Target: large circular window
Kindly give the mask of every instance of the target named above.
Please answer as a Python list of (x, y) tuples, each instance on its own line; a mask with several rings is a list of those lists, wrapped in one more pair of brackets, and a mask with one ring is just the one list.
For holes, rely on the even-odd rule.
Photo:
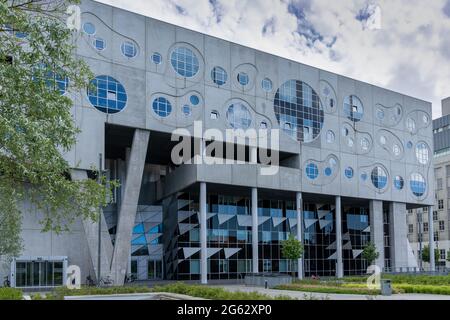
[(354, 95), (350, 95), (350, 96), (345, 97), (343, 107), (344, 105), (344, 113), (347, 117), (349, 119), (354, 122), (357, 122), (361, 120), (363, 116), (363, 105), (361, 101), (358, 97)]
[(419, 142), (416, 146), (416, 157), (419, 163), (424, 165), (428, 163), (429, 159), (429, 150), (427, 145), (423, 142)]
[(412, 192), (415, 196), (419, 197), (423, 196), (426, 190), (426, 183), (424, 177), (419, 173), (412, 173), (410, 177), (410, 187)]
[(152, 106), (153, 110), (157, 115), (161, 117), (165, 117), (169, 116), (172, 110), (172, 106), (171, 104), (166, 98), (162, 97), (158, 97), (153, 101)]
[(185, 77), (193, 77), (198, 73), (199, 69), (199, 61), (197, 57), (194, 52), (190, 49), (185, 47), (177, 47), (172, 51), (171, 58), (171, 64), (178, 75)]
[(377, 166), (372, 170), (371, 175), (371, 179), (374, 186), (378, 189), (380, 189), (380, 190), (385, 188), (387, 184), (387, 173), (384, 168), (380, 167), (381, 166)]
[(116, 113), (120, 111), (125, 108), (127, 100), (127, 95), (124, 88), (122, 84), (115, 79), (109, 76), (101, 75), (103, 76), (98, 76), (90, 82), (90, 86), (88, 88), (88, 98), (90, 102), (94, 107), (103, 112), (109, 114)]
[(251, 123), (251, 115), (248, 109), (243, 103), (238, 102), (230, 105), (226, 113), (226, 117), (231, 127), (235, 129), (247, 129), (250, 127)]
[(303, 82), (298, 80), (290, 80), (286, 82), (277, 90), (274, 101), (274, 109), (276, 117), (282, 130), (294, 139), (303, 142), (308, 142), (313, 141), (319, 135), (323, 125), (324, 118), (324, 114), (320, 100), (317, 94), (310, 86)]

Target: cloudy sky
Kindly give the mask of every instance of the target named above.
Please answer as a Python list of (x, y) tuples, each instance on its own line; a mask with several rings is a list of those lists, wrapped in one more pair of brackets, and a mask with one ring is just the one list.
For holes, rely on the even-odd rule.
[(338, 0), (151, 0), (96, 0), (161, 20), (231, 41), (364, 81), (433, 102), (433, 118), (440, 116), (440, 100), (450, 95), (450, 0)]

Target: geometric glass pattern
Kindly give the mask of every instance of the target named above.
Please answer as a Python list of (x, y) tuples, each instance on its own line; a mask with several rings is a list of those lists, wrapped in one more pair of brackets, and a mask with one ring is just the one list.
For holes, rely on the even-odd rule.
[(351, 96), (347, 96), (344, 100), (344, 113), (351, 121), (356, 122), (360, 121), (362, 119), (363, 115), (363, 106), (361, 100), (357, 97), (353, 95), (349, 95)]
[(173, 50), (171, 57), (171, 64), (175, 71), (180, 75), (184, 77), (192, 77), (196, 75), (199, 69), (199, 62), (197, 57), (192, 50), (185, 47), (178, 47)]
[(424, 177), (419, 173), (412, 173), (410, 177), (410, 187), (412, 191), (415, 196), (420, 197), (425, 193), (426, 187), (426, 183)]
[(218, 66), (216, 66), (212, 69), (211, 73), (211, 77), (214, 83), (215, 83), (218, 85), (222, 85), (226, 83), (227, 79), (227, 75), (226, 71), (222, 68)]
[(90, 82), (90, 86), (88, 88), (88, 97), (91, 104), (100, 111), (110, 114), (119, 112), (125, 107), (127, 100), (127, 95), (124, 88), (122, 84), (115, 79), (109, 76), (101, 75), (103, 76), (98, 76)]
[(317, 165), (313, 163), (309, 163), (306, 167), (306, 169), (305, 170), (308, 177), (308, 178), (313, 180), (317, 178), (319, 173), (319, 171)]
[(172, 109), (172, 107), (170, 103), (166, 98), (162, 97), (159, 97), (155, 99), (152, 104), (153, 109), (156, 114), (161, 117), (166, 117), (171, 113)]
[(226, 116), (228, 121), (232, 128), (237, 129), (248, 129), (251, 124), (251, 115), (249, 111), (246, 106), (239, 102), (230, 105), (227, 111)]
[(276, 117), (282, 130), (295, 140), (303, 142), (311, 142), (318, 136), (322, 128), (324, 120), (324, 112), (319, 98), (315, 91), (310, 86), (303, 82), (298, 80), (290, 80), (286, 82), (277, 90), (274, 101), (274, 109)]
[(371, 179), (374, 186), (378, 189), (382, 189), (386, 187), (387, 183), (387, 175), (386, 171), (382, 168), (378, 166), (374, 167), (371, 174)]

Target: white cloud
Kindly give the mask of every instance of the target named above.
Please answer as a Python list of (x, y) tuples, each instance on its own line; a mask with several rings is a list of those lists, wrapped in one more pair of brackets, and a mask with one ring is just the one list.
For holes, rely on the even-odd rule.
[[(288, 58), (384, 87), (433, 102), (433, 117), (440, 116), (440, 100), (450, 95), (450, 0), (435, 0), (431, 1), (415, 0), (381, 0), (377, 1), (353, 0), (330, 1), (325, 0), (134, 0), (98, 0), (110, 4), (158, 19)], [(369, 4), (379, 5), (381, 9), (382, 30), (369, 30), (355, 17)], [(268, 32), (262, 33), (265, 25)]]

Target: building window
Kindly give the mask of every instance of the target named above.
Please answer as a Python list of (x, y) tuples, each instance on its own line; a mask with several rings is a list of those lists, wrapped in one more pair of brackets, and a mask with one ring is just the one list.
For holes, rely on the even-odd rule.
[(423, 212), (426, 213), (428, 212), (428, 207), (423, 207)]
[(411, 118), (408, 118), (406, 122), (407, 128), (410, 133), (413, 133), (415, 131), (416, 125), (415, 121)]
[(124, 109), (126, 105), (127, 101), (127, 95), (124, 88), (122, 84), (115, 79), (109, 76), (101, 75), (103, 76), (97, 76), (95, 79), (91, 80), (90, 85), (88, 89), (88, 98), (90, 102), (94, 107), (103, 112), (109, 114), (116, 113)]
[(401, 176), (395, 176), (394, 180), (394, 184), (395, 188), (399, 190), (403, 189), (404, 184), (404, 180), (403, 179)]
[(86, 34), (90, 35), (94, 35), (96, 33), (96, 29), (94, 25), (95, 24), (89, 23), (91, 22), (87, 22), (83, 24), (83, 30)]
[(380, 143), (381, 145), (385, 145), (387, 141), (386, 137), (383, 135), (381, 136), (380, 137)]
[(380, 189), (380, 190), (385, 188), (387, 184), (387, 174), (385, 170), (381, 167), (377, 166), (372, 170), (371, 175), (371, 179), (374, 186), (378, 189)]
[(104, 39), (99, 37), (95, 37), (92, 42), (94, 47), (98, 50), (101, 51), (105, 49), (106, 47), (106, 43)]
[(423, 232), (428, 232), (429, 228), (428, 227), (428, 222), (424, 222), (423, 225)]
[(436, 189), (438, 190), (442, 190), (443, 188), (443, 179), (441, 178), (437, 178), (436, 181)]
[(363, 115), (363, 105), (360, 99), (354, 95), (349, 95), (351, 96), (347, 96), (344, 100), (344, 113), (351, 121), (356, 122), (360, 121), (362, 119)]
[(335, 139), (335, 135), (333, 131), (329, 130), (328, 130), (326, 134), (326, 139), (327, 143), (331, 143), (330, 144), (334, 143)]
[(238, 72), (237, 78), (238, 82), (242, 85), (244, 86), (248, 84), (249, 82), (249, 78), (248, 74), (244, 73), (245, 72), (240, 72), (239, 74)]
[(199, 70), (199, 62), (197, 57), (191, 49), (184, 47), (178, 47), (173, 50), (171, 57), (171, 64), (178, 75), (185, 77), (192, 77), (196, 75)]
[(267, 129), (268, 127), (268, 125), (266, 121), (261, 121), (260, 125), (260, 129)]
[(261, 86), (263, 90), (267, 92), (271, 92), (273, 87), (272, 81), (268, 78), (264, 78), (261, 83)]
[(410, 186), (411, 190), (415, 196), (420, 197), (424, 195), (426, 188), (426, 183), (424, 177), (419, 173), (412, 173), (410, 179)]
[(438, 212), (437, 211), (433, 211), (433, 221), (437, 221), (438, 219)]
[(408, 227), (408, 233), (412, 234), (414, 231), (414, 225), (413, 224), (409, 224)]
[(219, 112), (214, 110), (212, 111), (211, 111), (210, 115), (210, 119), (215, 120), (217, 120), (219, 117)]
[(211, 77), (214, 83), (220, 86), (225, 84), (227, 80), (227, 73), (222, 67), (216, 66), (212, 69), (211, 73)]
[(438, 202), (438, 208), (439, 210), (443, 210), (444, 208), (444, 201), (443, 199), (439, 199)]
[(416, 157), (419, 163), (424, 165), (428, 163), (429, 159), (429, 150), (427, 146), (424, 142), (421, 142), (416, 145)]
[(413, 143), (410, 141), (408, 141), (407, 144), (407, 148), (410, 149), (413, 147)]
[(166, 98), (162, 97), (159, 97), (155, 99), (152, 104), (153, 110), (158, 116), (162, 117), (166, 117), (171, 114), (172, 108), (172, 107), (170, 103)]
[(445, 249), (440, 249), (440, 260), (446, 260), (446, 253)]
[(330, 167), (326, 167), (324, 170), (325, 177), (326, 176), (331, 176), (332, 174), (332, 169)]
[(352, 167), (347, 167), (345, 170), (345, 176), (349, 179), (351, 179), (353, 177), (354, 173), (354, 171)]
[(200, 102), (200, 98), (196, 95), (191, 95), (190, 98), (190, 103), (195, 106), (199, 104)]
[[(322, 128), (324, 120), (324, 112), (319, 98), (315, 91), (310, 86), (303, 82), (298, 80), (289, 80), (281, 85), (275, 94), (274, 105), (274, 109), (276, 117), (283, 131), (292, 138), (302, 142), (311, 142), (318, 136)], [(287, 123), (291, 124), (289, 128), (284, 125)]]
[(393, 152), (395, 156), (399, 156), (401, 153), (401, 149), (399, 145), (398, 144), (394, 144), (393, 147)]
[(443, 221), (439, 221), (439, 231), (445, 231), (445, 222)]
[(433, 236), (434, 241), (439, 241), (439, 232), (435, 231), (437, 232), (434, 232), (434, 238)]
[(192, 107), (188, 105), (184, 105), (182, 108), (183, 114), (186, 116), (190, 116), (192, 112), (191, 108)]
[(128, 41), (124, 41), (121, 46), (121, 50), (123, 55), (129, 58), (134, 58), (137, 54), (137, 49), (136, 45), (132, 42)]
[(231, 127), (235, 129), (244, 129), (244, 130), (249, 128), (251, 124), (251, 115), (247, 107), (243, 104), (239, 102), (231, 104), (227, 110), (226, 117)]
[(306, 174), (309, 179), (313, 180), (317, 178), (319, 173), (317, 165), (316, 165), (313, 163), (309, 163), (306, 167)]
[(160, 54), (156, 52), (155, 51), (152, 55), (151, 59), (154, 64), (158, 65), (162, 63), (162, 58), (161, 54)]
[(370, 144), (369, 140), (366, 138), (362, 138), (361, 141), (360, 140), (362, 150), (365, 151), (369, 150)]

